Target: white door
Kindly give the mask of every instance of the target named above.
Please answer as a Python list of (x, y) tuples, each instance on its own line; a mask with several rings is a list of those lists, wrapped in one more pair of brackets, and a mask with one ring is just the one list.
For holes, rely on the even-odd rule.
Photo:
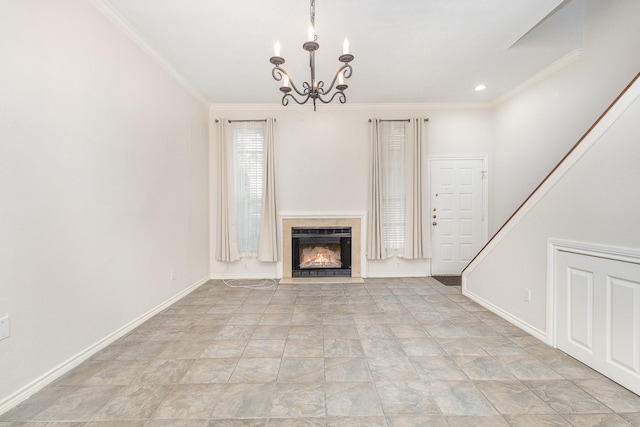
[(557, 262), (555, 271), (556, 295), (556, 341), (558, 348), (623, 385), (635, 393), (640, 393), (640, 264), (580, 254), (558, 251), (556, 258)]
[(430, 159), (430, 171), (431, 207), (429, 214), (431, 225), (432, 247), (433, 256), (431, 263), (432, 275), (459, 275), (466, 266), (481, 248), (484, 240), (483, 223), (483, 159)]

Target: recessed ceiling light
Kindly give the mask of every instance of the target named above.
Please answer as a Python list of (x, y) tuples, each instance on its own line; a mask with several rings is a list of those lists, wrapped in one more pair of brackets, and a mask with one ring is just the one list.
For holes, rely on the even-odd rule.
[(486, 85), (482, 84), (480, 84), (475, 87), (475, 91), (482, 91), (486, 89)]

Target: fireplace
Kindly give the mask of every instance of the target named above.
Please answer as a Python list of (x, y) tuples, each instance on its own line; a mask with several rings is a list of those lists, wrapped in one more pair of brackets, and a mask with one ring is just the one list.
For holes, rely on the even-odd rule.
[[(282, 275), (281, 284), (318, 283), (338, 282), (343, 283), (363, 283), (361, 273), (362, 226), (364, 215), (354, 215), (350, 213), (343, 215), (332, 213), (328, 215), (303, 213), (283, 213), (282, 218)], [(301, 276), (299, 272), (294, 277), (293, 270), (293, 228), (299, 228), (305, 230), (312, 228), (321, 229), (350, 229), (351, 236), (350, 241), (350, 250), (347, 255), (340, 253), (341, 265), (348, 259), (350, 263), (351, 276)], [(298, 265), (297, 270), (301, 272), (299, 259), (296, 263)], [(322, 271), (323, 274), (329, 271), (336, 273), (335, 269)], [(311, 270), (301, 270), (307, 273), (311, 274)]]
[(291, 227), (291, 257), (292, 277), (351, 277), (351, 237), (351, 227)]

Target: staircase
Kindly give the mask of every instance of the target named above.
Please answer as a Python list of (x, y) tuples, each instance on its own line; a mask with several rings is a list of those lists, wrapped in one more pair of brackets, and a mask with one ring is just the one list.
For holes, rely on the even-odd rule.
[[(466, 267), (462, 273), (462, 293), (483, 306), (550, 345), (555, 346), (560, 336), (591, 354), (600, 353), (632, 377), (630, 384), (640, 384), (640, 294), (640, 277), (626, 277), (617, 285), (611, 277), (618, 277), (605, 270), (596, 277), (596, 269), (589, 266), (590, 260), (610, 259), (625, 264), (640, 264), (640, 73), (634, 79), (554, 168)], [(566, 266), (566, 271), (559, 271), (558, 256), (566, 253), (578, 253), (582, 267)], [(556, 302), (561, 292), (569, 298), (560, 306)], [(604, 372), (623, 385), (629, 380)], [(597, 350), (595, 343), (600, 341), (611, 347)], [(557, 327), (567, 320), (570, 326), (564, 329)], [(597, 284), (600, 276), (604, 277), (601, 290)], [(560, 290), (560, 283), (574, 288)], [(597, 362), (592, 362), (591, 366), (600, 370)], [(619, 360), (613, 360), (617, 350)], [(596, 317), (599, 309), (603, 318)], [(578, 271), (573, 279), (570, 273)], [(611, 336), (600, 336), (611, 332)]]

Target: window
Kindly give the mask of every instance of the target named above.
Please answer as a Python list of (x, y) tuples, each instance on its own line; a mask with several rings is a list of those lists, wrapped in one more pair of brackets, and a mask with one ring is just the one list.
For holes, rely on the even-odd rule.
[(389, 121), (380, 123), (380, 142), (382, 150), (382, 173), (383, 177), (382, 188), (382, 213), (384, 233), (384, 242), (386, 250), (390, 254), (402, 255), (404, 247), (405, 225), (405, 127), (405, 121)]
[(236, 227), (238, 251), (241, 256), (257, 256), (260, 236), (263, 196), (264, 134), (264, 123), (258, 122), (235, 122), (233, 126), (233, 158), (235, 205)]

